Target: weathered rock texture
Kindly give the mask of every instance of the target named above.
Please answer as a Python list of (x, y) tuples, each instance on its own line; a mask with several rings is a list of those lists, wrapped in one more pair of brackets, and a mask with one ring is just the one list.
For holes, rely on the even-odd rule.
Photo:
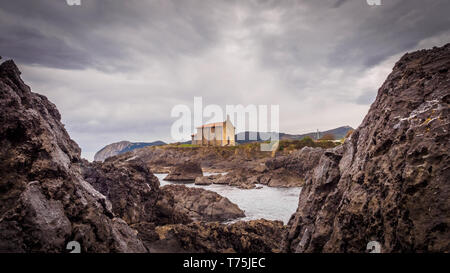
[(151, 252), (174, 253), (264, 253), (279, 252), (280, 242), (284, 229), (283, 225), (281, 221), (256, 220), (245, 222), (241, 221), (228, 225), (220, 224), (216, 222), (210, 223), (200, 223), (198, 222), (187, 225), (169, 225), (158, 227), (154, 230), (144, 226), (135, 226), (144, 242), (148, 245)]
[(187, 161), (180, 164), (176, 165), (164, 179), (164, 180), (171, 181), (187, 181), (194, 182), (196, 178), (204, 176), (200, 165), (201, 164), (190, 161)]
[(317, 165), (321, 157), (324, 153), (326, 149), (318, 148), (305, 147), (300, 150), (295, 151), (288, 155), (275, 157), (266, 161), (265, 165), (268, 171), (276, 171), (281, 170), (284, 172), (288, 172), (296, 174), (301, 179), (305, 180), (309, 177), (310, 173)]
[(450, 60), (450, 44), (446, 46), (407, 54), (398, 61), (393, 70), (379, 90), (377, 97), (359, 128), (345, 141), (344, 145), (327, 151), (321, 156), (317, 167), (313, 170), (313, 174), (306, 182), (300, 196), (298, 209), (289, 222), (288, 226), (289, 230), (283, 244), (283, 250), (290, 252), (364, 252), (369, 241), (375, 240), (381, 243), (383, 252), (450, 252), (450, 236), (449, 232), (450, 216), (450, 166), (449, 161), (450, 141), (449, 137), (450, 127), (450, 80), (449, 76)]
[(185, 213), (195, 221), (222, 221), (235, 219), (245, 216), (244, 212), (235, 204), (233, 203), (227, 198), (220, 195), (215, 192), (199, 188), (187, 187), (183, 185), (167, 185), (161, 188), (162, 190), (169, 193), (173, 196), (175, 201), (174, 206), (174, 210)]
[(142, 252), (147, 251), (136, 235), (136, 231), (132, 229), (122, 220), (114, 217), (109, 201), (82, 178), (80, 170), (80, 150), (77, 144), (71, 140), (60, 121), (61, 117), (55, 106), (43, 96), (31, 92), (29, 87), (24, 84), (20, 77), (20, 73), (13, 61), (6, 61), (0, 65), (0, 252), (64, 252), (68, 241), (76, 240), (80, 243), (83, 252)]
[(115, 214), (123, 219), (129, 224), (135, 224), (141, 222), (155, 222), (159, 225), (178, 223), (186, 223), (190, 222), (189, 217), (185, 214), (174, 209), (175, 201), (172, 195), (161, 191), (159, 187), (159, 181), (150, 171), (147, 166), (139, 160), (120, 161), (114, 160), (108, 160), (103, 163), (95, 162), (91, 164), (87, 163), (83, 164), (83, 175), (86, 181), (90, 183), (93, 187), (108, 198), (112, 204), (112, 209)]

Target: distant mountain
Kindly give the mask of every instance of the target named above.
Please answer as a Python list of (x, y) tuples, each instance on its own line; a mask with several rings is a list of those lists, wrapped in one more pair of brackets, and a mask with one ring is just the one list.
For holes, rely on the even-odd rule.
[[(308, 133), (304, 134), (299, 134), (297, 135), (293, 134), (279, 133), (280, 140), (298, 140), (308, 136), (316, 140), (319, 133), (319, 138), (327, 134), (333, 134), (337, 140), (338, 139), (345, 137), (345, 136), (349, 130), (353, 130), (353, 128), (349, 126), (344, 126), (325, 131), (313, 132)], [(257, 142), (266, 140), (271, 134), (275, 136), (275, 133), (259, 132), (249, 132), (247, 131), (236, 134), (236, 142), (241, 144), (246, 143), (253, 142)], [(256, 135), (256, 140), (254, 139)]]
[(94, 157), (94, 161), (103, 161), (109, 157), (128, 152), (132, 150), (142, 148), (148, 146), (152, 146), (165, 145), (166, 143), (162, 141), (148, 142), (138, 142), (120, 141), (122, 142), (113, 143), (106, 146), (96, 153)]

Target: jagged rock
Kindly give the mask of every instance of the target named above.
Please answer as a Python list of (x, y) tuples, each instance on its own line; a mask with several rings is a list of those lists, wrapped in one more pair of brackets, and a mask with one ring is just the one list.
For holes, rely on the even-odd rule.
[(151, 252), (168, 253), (266, 253), (279, 252), (280, 238), (284, 230), (282, 221), (270, 221), (262, 219), (263, 220), (241, 221), (227, 225), (220, 224), (216, 222), (212, 223), (202, 223), (198, 222), (187, 225), (169, 225), (157, 227), (153, 230), (145, 226), (142, 227), (138, 226), (135, 227), (139, 232), (141, 239), (148, 245)]
[(103, 163), (98, 162), (90, 163), (84, 162), (83, 175), (85, 180), (90, 183), (93, 187), (108, 198), (112, 204), (112, 209), (115, 214), (123, 219), (129, 224), (135, 224), (141, 222), (155, 222), (159, 225), (171, 223), (185, 223), (189, 221), (187, 216), (173, 209), (174, 202), (173, 197), (162, 192), (159, 187), (159, 181), (150, 171), (147, 165), (138, 159), (126, 161), (114, 160), (109, 159)]
[(259, 180), (259, 183), (274, 187), (298, 187), (303, 186), (305, 180), (310, 176), (312, 171), (317, 165), (322, 155), (324, 154), (325, 150), (321, 148), (305, 147), (298, 151), (295, 151), (288, 155), (274, 157), (266, 161), (265, 164), (266, 170)]
[(284, 188), (293, 187), (298, 187), (303, 186), (304, 182), (304, 180), (300, 177), (283, 168), (281, 168), (267, 173), (265, 176), (267, 176), (266, 181), (266, 183), (262, 183), (260, 184), (265, 184), (271, 187), (280, 187)]
[(291, 154), (284, 156), (280, 156), (267, 160), (265, 163), (268, 172), (280, 169), (284, 169), (285, 170), (293, 173), (304, 180), (308, 177), (310, 171), (316, 167), (319, 161), (325, 150), (321, 148), (304, 147), (301, 150), (292, 152)]
[(164, 179), (164, 180), (171, 181), (190, 181), (194, 182), (197, 177), (202, 177), (203, 173), (200, 164), (191, 161), (187, 161), (174, 167), (170, 172)]
[(245, 216), (244, 212), (235, 204), (233, 203), (227, 198), (220, 195), (215, 192), (199, 188), (187, 187), (183, 185), (167, 185), (161, 188), (165, 192), (172, 194), (175, 202), (174, 205), (174, 210), (188, 214), (194, 221), (222, 221), (236, 219)]
[(450, 60), (450, 43), (443, 47), (420, 51), (404, 55), (396, 64), (392, 72), (379, 90), (376, 99), (362, 123), (345, 142), (342, 146), (326, 151), (315, 168), (312, 177), (308, 178), (301, 192), (297, 211), (289, 221), (288, 228), (283, 244), (283, 250), (289, 252), (364, 252), (369, 241), (378, 241), (381, 245), (381, 252), (450, 252), (449, 230), (450, 220), (450, 183), (449, 155), (450, 147), (450, 80), (449, 76)]
[(120, 219), (114, 217), (109, 201), (82, 178), (80, 168), (80, 147), (68, 136), (55, 105), (48, 101), (46, 97), (33, 93), (20, 77), (20, 73), (13, 61), (6, 61), (0, 65), (0, 213), (0, 252), (65, 252), (67, 241), (77, 240), (81, 245), (82, 252), (146, 252), (145, 247), (137, 237), (136, 232)]

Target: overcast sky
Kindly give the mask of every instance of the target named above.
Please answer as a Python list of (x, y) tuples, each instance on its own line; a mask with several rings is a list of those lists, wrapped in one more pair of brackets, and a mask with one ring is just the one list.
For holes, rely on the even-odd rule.
[(333, 128), (344, 125), (358, 127), (375, 97), (378, 89), (400, 56), (408, 51), (442, 45), (450, 41), (450, 0), (384, 0), (382, 6), (368, 6), (366, 0), (276, 1), (161, 0), (157, 1), (129, 0), (125, 1), (81, 0), (82, 6), (68, 6), (65, 0), (0, 0), (0, 56), (14, 59), (22, 71), (23, 78), (33, 91), (45, 95), (58, 106), (64, 123), (72, 138), (81, 146), (84, 157), (92, 160), (94, 153), (107, 144), (121, 140), (140, 141), (161, 140), (171, 142), (170, 127), (176, 119), (170, 116), (171, 109), (178, 104), (185, 104), (192, 108), (194, 96), (202, 96), (204, 104), (253, 104), (280, 105), (280, 131), (290, 133), (302, 133)]

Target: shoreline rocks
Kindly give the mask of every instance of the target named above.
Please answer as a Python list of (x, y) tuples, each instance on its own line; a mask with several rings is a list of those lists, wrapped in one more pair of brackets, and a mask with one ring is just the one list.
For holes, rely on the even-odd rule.
[(194, 182), (195, 185), (210, 185), (212, 184), (214, 179), (216, 178), (214, 177), (208, 176), (205, 176), (201, 177), (197, 177)]
[(196, 178), (204, 176), (200, 165), (201, 164), (189, 161), (188, 161), (181, 164), (175, 166), (164, 179), (164, 180), (169, 181), (179, 181), (194, 182)]
[(237, 219), (245, 216), (245, 213), (237, 205), (233, 203), (227, 198), (220, 195), (215, 192), (199, 188), (187, 187), (183, 185), (167, 185), (161, 188), (163, 192), (168, 192), (174, 197), (174, 210), (187, 214), (193, 221), (223, 221)]

